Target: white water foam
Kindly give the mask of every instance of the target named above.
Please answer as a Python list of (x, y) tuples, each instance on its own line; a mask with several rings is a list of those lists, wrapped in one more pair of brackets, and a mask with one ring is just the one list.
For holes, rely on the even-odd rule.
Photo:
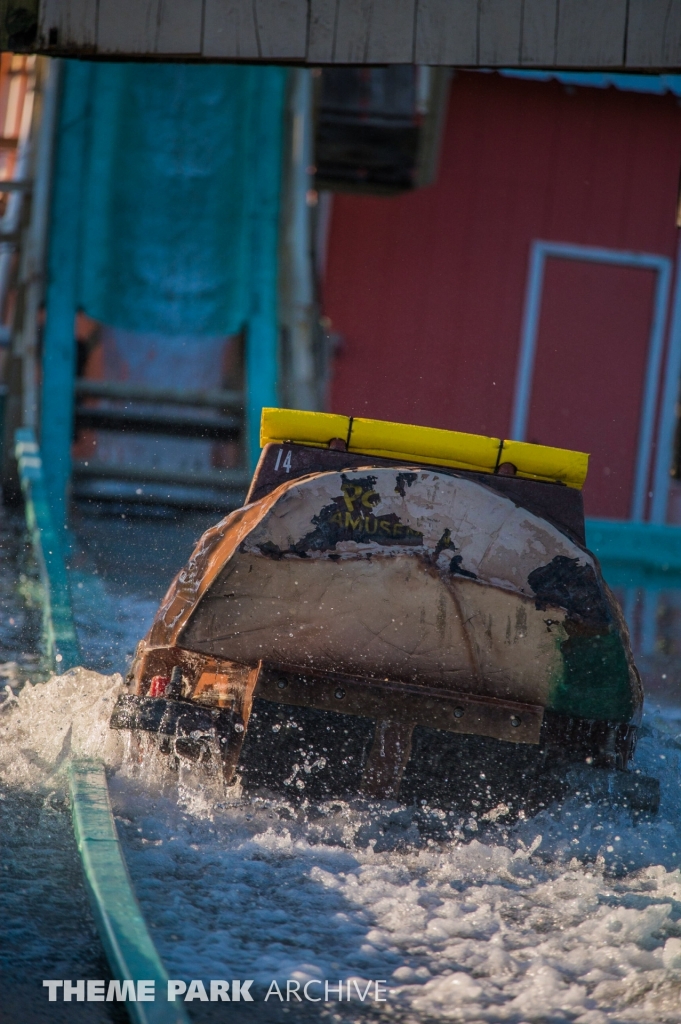
[[(193, 772), (170, 773), (158, 754), (140, 766), (129, 753), (130, 743), (107, 728), (111, 707), (123, 688), (122, 679), (79, 670), (34, 687), (27, 687), (0, 707), (0, 786), (5, 793), (52, 791), (63, 786), (68, 756), (100, 756), (109, 764), (112, 796), (132, 878), (159, 949), (172, 976), (186, 978), (254, 978), (254, 995), (261, 1001), (272, 979), (388, 980), (388, 1011), (394, 1019), (487, 1022), (573, 1021), (577, 1024), (678, 1021), (681, 991), (681, 820), (679, 719), (660, 710), (646, 715), (636, 766), (662, 780), (662, 806), (656, 819), (633, 822), (628, 813), (571, 799), (513, 827), (431, 814), (453, 838), (428, 835), (410, 811), (337, 801), (321, 806), (295, 806), (283, 800), (226, 800), (217, 779), (203, 780)], [(336, 1020), (356, 1020), (364, 1008), (331, 1003)]]
[(120, 765), (123, 755), (123, 742), (119, 734), (109, 729), (108, 724), (115, 701), (124, 688), (121, 675), (105, 676), (79, 667), (61, 676), (54, 676), (47, 682), (34, 685), (28, 680), (17, 694), (11, 686), (5, 689), (5, 698), (0, 707), (0, 784), (15, 789), (41, 789), (53, 782), (65, 785), (65, 771), (69, 757), (100, 757), (112, 768)]

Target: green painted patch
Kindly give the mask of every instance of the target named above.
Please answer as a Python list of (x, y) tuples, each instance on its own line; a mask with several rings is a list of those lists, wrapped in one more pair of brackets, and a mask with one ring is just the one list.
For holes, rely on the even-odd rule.
[(591, 564), (581, 564), (580, 559), (557, 556), (548, 564), (537, 568), (528, 575), (528, 582), (536, 595), (536, 608), (547, 611), (552, 607), (564, 608), (567, 614), (562, 626), (568, 638), (558, 642), (563, 665), (558, 678), (552, 681), (550, 706), (556, 711), (567, 716), (595, 720), (629, 722), (635, 711), (630, 672), (630, 658), (626, 642), (618, 630), (612, 597)]
[(562, 714), (589, 719), (628, 722), (634, 713), (627, 657), (621, 638), (616, 631), (599, 635), (573, 635), (561, 643), (564, 671), (561, 679), (556, 681), (552, 694), (551, 705), (554, 710)]

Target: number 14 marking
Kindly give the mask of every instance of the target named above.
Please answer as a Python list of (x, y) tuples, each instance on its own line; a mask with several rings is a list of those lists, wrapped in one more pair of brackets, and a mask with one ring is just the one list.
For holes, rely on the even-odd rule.
[(280, 470), (280, 464), (281, 462), (281, 469), (285, 469), (286, 472), (289, 473), (291, 468), (291, 451), (288, 451), (284, 460), (282, 464), (281, 460), (284, 450), (285, 449), (281, 448), (278, 453), (276, 462), (275, 467), (275, 471)]

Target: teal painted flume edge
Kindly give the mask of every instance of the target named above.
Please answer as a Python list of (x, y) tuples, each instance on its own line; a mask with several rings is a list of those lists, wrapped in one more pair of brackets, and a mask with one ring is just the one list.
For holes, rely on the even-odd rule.
[(42, 458), (33, 432), (29, 427), (15, 431), (15, 451), (24, 500), (26, 521), (36, 559), (38, 563), (43, 589), (43, 631), (47, 654), (52, 670), (62, 673), (82, 663), (82, 655), (74, 624), (69, 581), (60, 534), (55, 530), (42, 471)]
[[(126, 1001), (126, 1010), (134, 1024), (190, 1024), (183, 1007), (167, 1000), (168, 977), (148, 931), (128, 874), (111, 810), (104, 766), (100, 761), (74, 760), (68, 768), (74, 830), (88, 890), (99, 933), (114, 977), (121, 981), (155, 981), (156, 999), (152, 1002)], [(81, 664), (82, 658), (73, 620), (69, 581), (60, 538), (54, 528), (42, 473), (40, 451), (32, 430), (24, 428), (15, 433), (15, 449), (25, 504), (26, 520), (42, 580), (45, 639), (52, 669), (62, 672)]]
[(590, 518), (586, 522), (586, 545), (599, 559), (607, 582), (614, 587), (638, 587), (656, 589), (672, 589), (681, 588), (681, 526)]
[(102, 761), (73, 760), (68, 768), (74, 829), (92, 907), (114, 978), (134, 981), (153, 981), (155, 985), (155, 1000), (148, 1002), (126, 1001), (125, 1006), (128, 1014), (135, 1024), (189, 1024), (189, 1019), (181, 1004), (167, 1000), (168, 976), (153, 943), (134, 892), (124, 859), (111, 808), (105, 770)]

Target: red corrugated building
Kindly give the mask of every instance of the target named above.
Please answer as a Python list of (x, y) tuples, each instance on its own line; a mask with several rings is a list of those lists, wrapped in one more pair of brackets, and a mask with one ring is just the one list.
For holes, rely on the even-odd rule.
[[(333, 368), (329, 405), (335, 411), (508, 437), (588, 451), (593, 455), (584, 497), (589, 516), (665, 519), (675, 423), (680, 340), (673, 309), (681, 323), (677, 269), (676, 203), (681, 159), (681, 108), (673, 80), (650, 79), (637, 83), (634, 76), (580, 76), (592, 87), (576, 86), (567, 74), (544, 82), (474, 72), (457, 74), (452, 82), (439, 171), (435, 185), (397, 196), (335, 194), (333, 201), (324, 286), (324, 310), (340, 340)], [(632, 91), (647, 85), (662, 94)]]

